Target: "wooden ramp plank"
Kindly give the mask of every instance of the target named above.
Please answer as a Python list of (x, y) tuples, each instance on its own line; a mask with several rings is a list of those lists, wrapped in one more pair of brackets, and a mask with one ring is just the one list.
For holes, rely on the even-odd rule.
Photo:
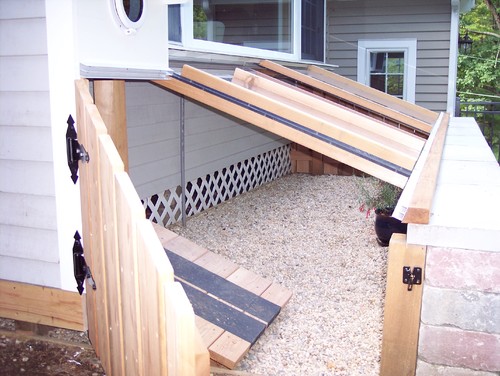
[(181, 283), (193, 307), (195, 314), (231, 333), (240, 338), (253, 344), (260, 336), (264, 332), (266, 325), (262, 322), (251, 317), (199, 290), (181, 281)]
[(257, 295), (197, 265), (172, 252), (165, 250), (171, 262), (174, 269), (175, 276), (190, 284), (195, 286), (220, 299), (262, 320), (267, 324), (271, 323), (278, 314), (281, 307), (264, 299)]
[(234, 283), (239, 286), (244, 288), (249, 291), (255, 294), (260, 295), (270, 286), (272, 282), (260, 276), (255, 273), (245, 269), (239, 268), (227, 278), (227, 280)]
[(223, 257), (212, 252), (207, 252), (195, 260), (195, 264), (221, 277), (226, 278), (231, 275), (237, 270), (239, 269), (239, 266), (233, 262)]
[[(223, 279), (235, 289), (247, 290), (239, 298), (250, 295), (254, 300), (256, 295), (259, 301), (265, 301), (266, 305), (280, 310), (291, 298), (292, 292), (282, 286), (243, 268), (239, 267), (229, 275), (224, 271), (222, 276), (216, 272), (222, 270), (213, 263), (218, 261), (224, 264), (237, 265), (230, 261), (209, 251), (157, 224), (152, 224), (165, 249), (177, 248), (171, 254), (184, 258), (183, 262), (192, 261), (190, 268), (197, 269), (207, 269), (202, 274), (210, 273), (213, 279)], [(208, 348), (212, 360), (228, 368), (234, 368), (239, 361), (243, 358), (250, 348), (254, 339), (250, 334), (247, 341), (216, 324), (196, 314), (196, 325), (204, 343)], [(198, 291), (205, 290), (204, 295), (212, 299), (207, 302), (215, 305), (223, 303), (216, 290), (214, 295), (206, 293), (207, 286), (202, 284)], [(258, 319), (253, 315), (244, 312), (242, 308), (235, 305), (230, 307), (242, 314), (266, 327), (265, 322)], [(256, 328), (253, 336), (258, 338), (258, 332)], [(243, 307), (248, 304), (243, 297)], [(201, 259), (206, 260), (200, 264), (196, 263)], [(186, 289), (196, 289), (193, 285)], [(203, 303), (208, 299), (204, 296)], [(221, 268), (226, 271), (226, 266)], [(193, 247), (194, 251), (189, 248)]]
[(308, 74), (311, 76), (343, 90), (357, 95), (363, 98), (379, 104), (400, 113), (399, 120), (412, 123), (412, 119), (420, 121), (422, 123), (414, 123), (422, 126), (421, 130), (429, 132), (432, 125), (437, 119), (438, 114), (422, 107), (383, 92), (340, 75), (317, 66), (310, 65), (308, 68)]
[[(341, 99), (347, 102), (352, 103), (362, 108), (365, 108), (373, 112), (406, 124), (413, 128), (421, 131), (425, 134), (430, 132), (431, 125), (437, 118), (437, 113), (434, 117), (430, 117), (427, 123), (419, 119), (394, 110), (392, 108), (375, 102), (377, 97), (371, 97), (367, 99), (348, 90), (344, 90), (324, 81), (308, 75), (304, 74), (270, 61), (266, 60), (259, 62), (261, 66), (292, 79)], [(427, 112), (428, 110), (422, 108), (422, 111)]]
[[(322, 154), (358, 169), (387, 182), (402, 188), (406, 183), (408, 175), (397, 172), (398, 168), (388, 168), (377, 163), (366, 155), (361, 156), (353, 154), (337, 146), (320, 139), (316, 136), (308, 134), (277, 121), (244, 106), (235, 103), (219, 95), (213, 94), (202, 88), (179, 79), (172, 79), (168, 80), (155, 81), (156, 84), (192, 98), (210, 106), (276, 134), (280, 136), (301, 144)], [(228, 84), (238, 88), (238, 86), (214, 77), (218, 84), (224, 85)], [(242, 93), (244, 98), (249, 90)], [(245, 89), (240, 87), (241, 91)]]
[(288, 125), (300, 126), (303, 133), (309, 131), (313, 134), (328, 140), (337, 145), (343, 147), (351, 153), (366, 156), (372, 156), (379, 159), (379, 163), (388, 162), (405, 169), (411, 170), (416, 160), (416, 155), (410, 153), (396, 140), (386, 140), (372, 133), (361, 132), (359, 128), (352, 130), (352, 124), (343, 122), (339, 120), (334, 123), (329, 122), (317, 117), (315, 113), (310, 113), (289, 105), (271, 97), (256, 93), (248, 89), (220, 79), (210, 74), (188, 66), (183, 66), (182, 76), (206, 86), (217, 90), (256, 108), (264, 110), (285, 120)]
[(331, 123), (335, 123), (342, 127), (359, 133), (364, 134), (389, 144), (394, 143), (398, 146), (409, 148), (408, 153), (414, 152), (418, 154), (422, 148), (425, 141), (423, 138), (411, 133), (354, 110), (320, 97), (300, 88), (258, 72), (254, 73), (237, 68), (234, 72), (232, 82), (268, 97), (290, 105), (295, 108), (302, 110)]
[(225, 332), (209, 347), (209, 351), (213, 360), (231, 369), (233, 369), (238, 363), (248, 352), (251, 346), (250, 342), (245, 341), (229, 332)]

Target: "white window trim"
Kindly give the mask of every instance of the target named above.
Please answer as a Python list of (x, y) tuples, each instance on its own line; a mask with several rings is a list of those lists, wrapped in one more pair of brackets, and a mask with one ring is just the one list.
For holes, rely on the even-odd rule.
[(403, 99), (411, 103), (415, 103), (416, 79), (416, 67), (417, 39), (395, 39), (391, 40), (358, 40), (357, 67), (357, 81), (369, 86), (370, 68), (370, 52), (391, 52), (393, 51), (404, 52), (405, 67), (404, 80), (404, 86)]
[(194, 39), (192, 34), (193, 28), (193, 3), (189, 2), (181, 4), (182, 41), (181, 45), (183, 49), (187, 50), (216, 53), (243, 56), (276, 59), (301, 61), (301, 2), (298, 0), (292, 0), (292, 16), (294, 31), (292, 38), (292, 53), (287, 53), (268, 50), (227, 44), (209, 41)]

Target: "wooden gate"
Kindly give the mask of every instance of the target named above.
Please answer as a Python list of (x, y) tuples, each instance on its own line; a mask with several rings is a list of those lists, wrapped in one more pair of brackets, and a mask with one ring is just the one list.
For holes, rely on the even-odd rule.
[(107, 375), (209, 375), (209, 355), (195, 326), (195, 318), (192, 307), (180, 284), (174, 281), (173, 269), (151, 224), (145, 217), (143, 207), (102, 119), (91, 97), (88, 80), (77, 80), (76, 85), (77, 124), (80, 144), (84, 146), (90, 158), (88, 163), (80, 163), (80, 176), (83, 240), (85, 258), (97, 287), (93, 290), (88, 282), (86, 287), (87, 319), (90, 339)]

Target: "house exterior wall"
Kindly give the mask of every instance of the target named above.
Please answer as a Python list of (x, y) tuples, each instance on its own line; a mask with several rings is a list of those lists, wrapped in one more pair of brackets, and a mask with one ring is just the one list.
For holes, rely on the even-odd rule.
[[(129, 154), (129, 174), (141, 198), (146, 198), (181, 184), (180, 149), (181, 109), (181, 97), (175, 94), (146, 82), (126, 82), (126, 96)], [(284, 145), (288, 142), (282, 138), (190, 100), (186, 99), (184, 103), (184, 117), (186, 182), (192, 180), (233, 164)]]
[(417, 38), (417, 55), (416, 94), (415, 103), (431, 110), (440, 111), (446, 111), (447, 103), (451, 10), (450, 0), (418, 0), (410, 2), (403, 2), (396, 0), (373, 1), (363, 0), (352, 2), (335, 0), (327, 3), (328, 11), (328, 18), (327, 63), (340, 66), (335, 72), (352, 79), (357, 80), (357, 51), (358, 41), (362, 39), (390, 39)]
[(60, 287), (59, 259), (51, 127), (50, 101), (48, 71), (47, 38), (44, 1), (30, 1), (20, 6), (14, 1), (1, 0), (0, 6), (0, 177), (0, 278), (56, 287)]

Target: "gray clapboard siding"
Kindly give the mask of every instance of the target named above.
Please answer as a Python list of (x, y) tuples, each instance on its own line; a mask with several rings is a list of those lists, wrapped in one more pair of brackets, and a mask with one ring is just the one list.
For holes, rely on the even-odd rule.
[[(0, 246), (4, 256), (34, 260), (57, 263), (60, 257), (51, 250), (57, 249), (58, 245), (57, 235), (54, 231), (36, 228), (30, 228), (30, 237), (27, 237), (24, 228), (18, 226), (0, 225)], [(32, 239), (37, 239), (38, 243), (34, 244)]]
[(357, 80), (357, 47), (359, 39), (389, 39), (412, 38), (417, 39), (417, 66), (416, 89), (416, 103), (432, 110), (440, 111), (446, 110), (448, 75), (449, 66), (448, 62), (449, 52), (451, 5), (449, 0), (418, 0), (407, 2), (392, 0), (373, 1), (365, 0), (360, 0), (355, 2), (335, 1), (328, 3), (328, 27), (327, 62), (339, 66), (336, 72), (352, 79)]
[(38, 182), (46, 180), (46, 176), (50, 176), (53, 172), (53, 164), (50, 162), (39, 162), (19, 160), (8, 160), (0, 159), (0, 171), (9, 178), (0, 178), (0, 192), (15, 192), (23, 194), (49, 196), (54, 195), (55, 188), (53, 181), (47, 181), (47, 184), (38, 184)]
[(37, 259), (31, 259), (16, 257), (7, 257), (0, 255), (0, 275), (2, 279), (50, 287), (59, 287), (61, 283), (60, 272), (58, 263), (41, 261)]
[(56, 212), (50, 112), (47, 46), (44, 1), (23, 1), (22, 7), (19, 1), (11, 0), (1, 0), (0, 6), (0, 182), (0, 278), (23, 282), (55, 287), (59, 287), (61, 282), (60, 273)]
[[(47, 45), (45, 20), (42, 16), (38, 18), (6, 19), (0, 21), (0, 55), (5, 56), (45, 55), (47, 53), (46, 48)], [(32, 31), (28, 34), (26, 30)]]
[(54, 196), (33, 195), (8, 192), (0, 192), (0, 206), (2, 209), (0, 212), (0, 223), (5, 225), (18, 226), (26, 229), (26, 236), (31, 237), (30, 228), (50, 230), (57, 230), (55, 202)]
[[(52, 161), (52, 147), (51, 131), (49, 127), (29, 126), (10, 126), (0, 125), (0, 159), (33, 161), (37, 163), (41, 161), (45, 162)], [(47, 181), (51, 178), (46, 177)]]
[(4, 92), (0, 91), (0, 119), (0, 126), (19, 126), (42, 127), (50, 127), (50, 113), (46, 110), (50, 107), (49, 92)]
[[(145, 198), (181, 184), (180, 163), (180, 97), (174, 94), (150, 84), (142, 82), (127, 82), (126, 96), (129, 151), (129, 172), (140, 197)], [(189, 100), (185, 100), (185, 146), (186, 180), (191, 180), (281, 146), (287, 142), (279, 137), (205, 106)]]

